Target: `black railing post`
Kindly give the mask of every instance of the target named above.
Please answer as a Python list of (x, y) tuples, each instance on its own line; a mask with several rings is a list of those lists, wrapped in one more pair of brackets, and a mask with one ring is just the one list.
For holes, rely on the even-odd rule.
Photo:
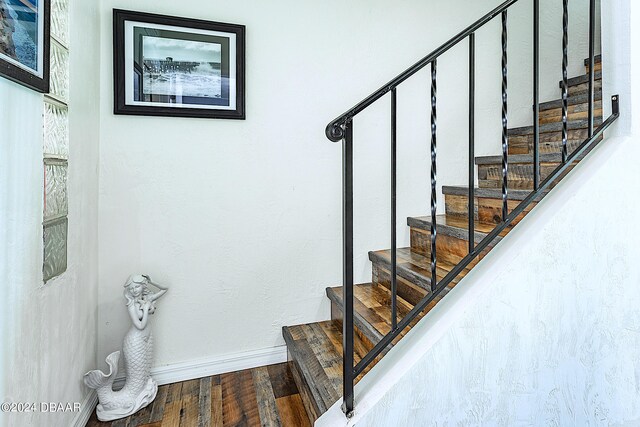
[(468, 122), (469, 130), (469, 149), (468, 204), (468, 235), (469, 253), (474, 252), (475, 242), (475, 211), (474, 207), (475, 173), (474, 163), (475, 159), (474, 149), (475, 139), (475, 33), (469, 34), (469, 118)]
[(354, 408), (354, 363), (353, 294), (354, 279), (353, 274), (353, 121), (348, 121), (345, 125), (343, 144), (343, 402), (342, 409), (349, 418)]
[(433, 292), (436, 288), (437, 282), (437, 277), (436, 273), (437, 267), (437, 229), (436, 225), (437, 203), (437, 175), (436, 164), (437, 114), (437, 84), (436, 80), (437, 74), (437, 60), (433, 60), (431, 64), (431, 255), (431, 288)]
[(595, 0), (590, 0), (589, 15), (589, 93), (588, 116), (588, 137), (593, 136), (594, 122), (594, 101), (595, 79), (595, 35), (596, 25), (595, 21), (596, 5)]
[(396, 118), (397, 102), (397, 92), (395, 87), (391, 91), (391, 318), (392, 330), (395, 330), (397, 326), (397, 261), (396, 216), (396, 191), (397, 183), (396, 179), (397, 153), (397, 122)]
[(533, 136), (533, 187), (535, 191), (539, 188), (540, 175), (539, 148), (540, 137), (539, 124), (539, 43), (539, 0), (533, 0), (534, 9), (533, 14), (533, 100), (533, 127), (534, 131)]
[(507, 12), (506, 10), (502, 12), (502, 176), (502, 220), (505, 222), (508, 214), (508, 130), (507, 107)]
[(565, 163), (567, 158), (568, 152), (567, 143), (568, 145), (568, 62), (568, 0), (563, 0), (563, 16), (562, 23), (563, 27), (562, 48), (563, 55), (562, 58), (562, 136), (562, 162)]

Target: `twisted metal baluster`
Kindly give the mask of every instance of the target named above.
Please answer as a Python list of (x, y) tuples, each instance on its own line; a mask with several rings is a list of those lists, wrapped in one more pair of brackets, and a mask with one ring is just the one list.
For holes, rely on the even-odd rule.
[(563, 53), (562, 62), (562, 74), (563, 78), (562, 83), (562, 162), (565, 163), (567, 158), (568, 152), (567, 148), (568, 138), (568, 74), (567, 70), (568, 66), (568, 0), (563, 0), (563, 28), (562, 49)]
[(507, 134), (507, 11), (505, 10), (502, 14), (502, 219), (504, 222), (509, 214), (507, 204), (507, 188), (508, 186), (507, 175), (509, 167), (507, 157), (509, 150), (509, 137)]
[(437, 69), (437, 62), (435, 59), (431, 64), (431, 288), (434, 292), (436, 288), (436, 269), (437, 265), (436, 248), (437, 231), (436, 226), (437, 197), (436, 188), (436, 148), (437, 114), (436, 110), (437, 92), (437, 85), (436, 81)]
[(505, 221), (508, 214), (508, 206), (507, 202), (508, 198), (508, 175), (508, 136), (507, 103), (507, 12), (506, 10), (502, 12), (502, 179), (502, 220)]

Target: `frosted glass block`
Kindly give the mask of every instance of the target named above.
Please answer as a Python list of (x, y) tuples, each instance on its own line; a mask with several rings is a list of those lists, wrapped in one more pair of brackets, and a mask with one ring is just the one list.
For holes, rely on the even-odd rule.
[(54, 41), (51, 41), (51, 48), (50, 93), (57, 98), (65, 103), (68, 102), (69, 74), (69, 57), (68, 50)]
[(68, 169), (66, 162), (59, 162), (51, 163), (51, 161), (45, 160), (44, 171), (44, 180), (45, 184), (44, 195), (44, 217), (45, 221), (52, 218), (62, 215), (66, 215), (68, 211), (67, 173)]
[(48, 155), (68, 159), (69, 144), (68, 121), (68, 111), (66, 107), (58, 106), (45, 101), (44, 126), (44, 151), (45, 157)]
[(69, 21), (68, 17), (69, 13), (68, 0), (52, 0), (51, 5), (51, 31), (52, 35), (65, 45), (68, 46), (69, 42)]
[(68, 221), (66, 217), (45, 224), (43, 229), (44, 245), (43, 277), (45, 282), (63, 273), (67, 268), (67, 249)]

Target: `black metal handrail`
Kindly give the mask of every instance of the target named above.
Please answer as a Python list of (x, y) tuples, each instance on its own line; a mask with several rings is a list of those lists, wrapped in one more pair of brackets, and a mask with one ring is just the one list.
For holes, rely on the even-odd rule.
[[(603, 133), (619, 116), (619, 100), (617, 95), (612, 96), (612, 113), (594, 132), (595, 64), (595, 0), (590, 0), (589, 15), (589, 87), (588, 136), (572, 153), (568, 155), (568, 90), (567, 67), (568, 27), (568, 0), (563, 0), (562, 75), (562, 162), (540, 183), (539, 143), (540, 139), (539, 112), (539, 0), (533, 0), (533, 121), (533, 191), (514, 208), (509, 210), (508, 160), (507, 55), (507, 10), (519, 0), (508, 0), (488, 13), (349, 110), (328, 124), (325, 131), (328, 138), (335, 142), (342, 140), (343, 180), (343, 410), (350, 417), (354, 407), (354, 381), (403, 331), (429, 304), (442, 295), (449, 285), (529, 206), (543, 197), (547, 188), (555, 181), (582, 155), (598, 144)], [(391, 329), (354, 367), (354, 301), (353, 244), (353, 118), (359, 113), (389, 92), (391, 93), (391, 192), (390, 196), (391, 214)], [(430, 150), (431, 168), (431, 249), (430, 253), (431, 289), (399, 322), (397, 318), (397, 241), (396, 237), (397, 117), (397, 86), (427, 65), (431, 65), (431, 146)], [(437, 58), (465, 39), (469, 38), (469, 123), (468, 254), (438, 282), (437, 278), (437, 192), (437, 150)], [(502, 221), (476, 245), (475, 241), (475, 163), (475, 31), (499, 15), (501, 16), (502, 66), (501, 70), (502, 124)]]
[(337, 142), (344, 138), (344, 126), (348, 121), (393, 89), (420, 70), (431, 63), (440, 56), (447, 51), (515, 3), (520, 0), (508, 0), (503, 3), (433, 51), (363, 100), (328, 124), (325, 131), (327, 138), (333, 142)]

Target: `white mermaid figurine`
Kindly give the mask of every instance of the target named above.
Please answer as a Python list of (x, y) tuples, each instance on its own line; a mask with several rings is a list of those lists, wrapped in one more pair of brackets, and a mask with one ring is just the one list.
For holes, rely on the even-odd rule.
[[(99, 402), (96, 409), (97, 418), (102, 421), (109, 421), (126, 417), (145, 407), (153, 401), (157, 393), (157, 383), (150, 375), (153, 353), (153, 337), (149, 323), (149, 315), (156, 311), (155, 302), (169, 290), (153, 282), (148, 275), (131, 275), (125, 285), (124, 295), (128, 311), (132, 324), (124, 339), (123, 348), (126, 379), (124, 387), (118, 391), (113, 391), (113, 383), (118, 371), (118, 363), (120, 355), (120, 351), (113, 352), (106, 358), (106, 362), (109, 367), (109, 373), (105, 375), (101, 370), (94, 370), (84, 374), (84, 383), (89, 387), (97, 390)], [(151, 292), (150, 285), (160, 289), (155, 293)]]

